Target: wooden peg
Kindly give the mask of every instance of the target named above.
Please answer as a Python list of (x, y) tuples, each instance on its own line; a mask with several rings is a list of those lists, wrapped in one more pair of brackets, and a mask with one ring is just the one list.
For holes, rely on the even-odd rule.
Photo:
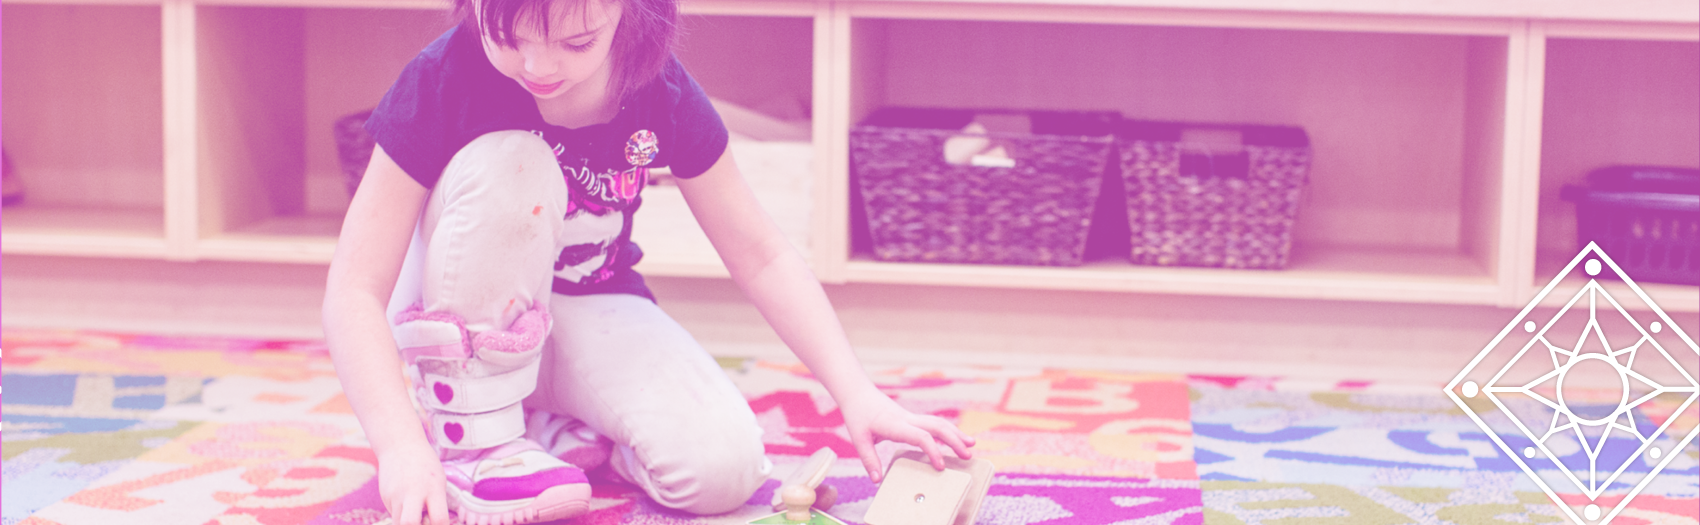
[(836, 491), (826, 487), (830, 497), (824, 497), (820, 488), (837, 457), (836, 453), (827, 447), (818, 450), (795, 471), (786, 478), (778, 493), (780, 502), (775, 507), (782, 506), (787, 520), (798, 522), (806, 522), (810, 520), (811, 513), (810, 509), (819, 503), (823, 510), (830, 507), (836, 500)]

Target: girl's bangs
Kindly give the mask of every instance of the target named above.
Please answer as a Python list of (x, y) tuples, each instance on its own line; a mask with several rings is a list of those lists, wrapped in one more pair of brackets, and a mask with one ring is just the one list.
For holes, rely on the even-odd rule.
[(584, 9), (584, 3), (589, 0), (480, 0), (477, 5), (477, 22), (482, 33), (488, 36), (495, 42), (505, 47), (516, 47), (516, 32), (520, 29), (531, 29), (548, 36), (553, 17), (549, 16), (554, 9), (568, 9), (579, 12), (580, 16), (589, 17), (588, 10)]

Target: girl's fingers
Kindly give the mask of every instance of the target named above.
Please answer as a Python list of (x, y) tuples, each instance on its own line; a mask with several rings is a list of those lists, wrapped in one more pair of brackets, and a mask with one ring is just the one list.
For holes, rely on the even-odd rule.
[(433, 488), (429, 492), (426, 502), (426, 508), (429, 515), (431, 525), (450, 525), (450, 521), (449, 514), (446, 507), (446, 498), (445, 489), (441, 488)]
[(868, 432), (852, 433), (852, 443), (868, 474), (871, 482), (877, 484), (881, 482), (883, 477), (883, 462), (872, 444), (873, 438)]
[(383, 500), (384, 510), (390, 515), (390, 521), (392, 525), (403, 525), (401, 520), (402, 510), (398, 504), (399, 498), (391, 497)]
[(398, 525), (421, 525), (420, 514), (421, 510), (418, 499), (408, 496), (401, 497), (401, 513), (398, 515), (392, 515)]
[(964, 440), (966, 436), (947, 421), (936, 417), (924, 420), (925, 425), (923, 428), (928, 431), (931, 435), (949, 446), (956, 456), (963, 459), (970, 459), (970, 454)]
[(931, 433), (918, 425), (911, 425), (901, 441), (921, 448), (928, 457), (933, 467), (938, 470), (945, 470), (943, 456)]

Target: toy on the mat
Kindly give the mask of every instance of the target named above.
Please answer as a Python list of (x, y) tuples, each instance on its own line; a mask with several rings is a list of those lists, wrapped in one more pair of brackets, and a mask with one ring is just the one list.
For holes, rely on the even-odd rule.
[(941, 471), (934, 468), (925, 454), (918, 451), (910, 451), (898, 455), (888, 470), (869, 507), (863, 521), (870, 525), (972, 525), (988, 490), (994, 473), (993, 464), (983, 459), (966, 460), (945, 456), (946, 469)]
[(816, 452), (786, 479), (776, 494), (775, 510), (784, 512), (748, 522), (752, 524), (779, 524), (842, 525), (841, 521), (822, 512), (830, 508), (836, 501), (836, 489), (823, 483), (837, 456), (830, 448), (822, 448)]

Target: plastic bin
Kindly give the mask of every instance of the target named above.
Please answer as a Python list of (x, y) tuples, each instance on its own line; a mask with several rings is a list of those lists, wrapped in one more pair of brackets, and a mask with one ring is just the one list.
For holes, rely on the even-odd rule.
[(1113, 147), (1111, 133), (1120, 116), (1112, 112), (1066, 112), (907, 108), (895, 107), (878, 110), (850, 132), (850, 163), (863, 205), (874, 257), (888, 261), (1070, 266), (1082, 263), (1087, 233)]
[(1116, 142), (1126, 191), (1131, 242), (1130, 258), (1135, 264), (1253, 269), (1279, 269), (1287, 266), (1292, 242), (1292, 229), (1308, 177), (1312, 153), (1306, 133), (1299, 127), (1232, 124), (1209, 124), (1129, 120), (1118, 126)]
[(1576, 204), (1578, 245), (1595, 242), (1635, 281), (1700, 285), (1700, 169), (1644, 166), (1611, 166), (1588, 173), (1586, 186), (1568, 185), (1561, 189), (1561, 197)]

